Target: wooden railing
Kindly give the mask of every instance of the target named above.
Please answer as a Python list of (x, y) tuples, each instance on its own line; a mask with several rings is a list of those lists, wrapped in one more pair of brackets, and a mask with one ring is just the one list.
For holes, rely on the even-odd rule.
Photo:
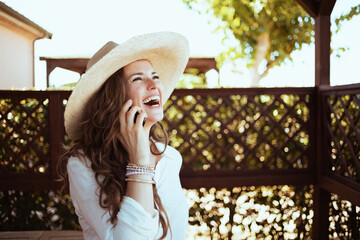
[[(318, 155), (317, 174), (317, 182), (314, 197), (314, 210), (316, 217), (314, 223), (314, 230), (319, 232), (319, 239), (326, 239), (329, 235), (329, 230), (332, 236), (336, 235), (341, 239), (360, 239), (360, 140), (359, 136), (360, 132), (360, 84), (332, 87), (319, 87), (319, 100), (321, 119), (319, 116), (318, 126), (322, 127), (319, 133), (317, 148)], [(332, 229), (328, 227), (329, 219), (333, 227)], [(351, 202), (343, 202), (344, 199)]]
[(324, 113), (324, 117), (323, 122), (325, 135), (324, 140), (324, 156), (325, 160), (324, 165), (324, 170), (320, 177), (320, 186), (329, 191), (337, 194), (360, 206), (360, 94), (359, 85), (339, 87), (324, 87), (320, 88)]
[(315, 177), (314, 153), (312, 141), (315, 124), (313, 111), (315, 88), (273, 88), (271, 89), (218, 89), (196, 90), (177, 90), (171, 98), (166, 108), (167, 116), (164, 121), (172, 135), (173, 145), (182, 153), (184, 160), (183, 168), (181, 174), (183, 185), (188, 188), (209, 187), (226, 187), (251, 186), (288, 184), (293, 185), (306, 185), (315, 183)]
[(57, 180), (56, 165), (64, 140), (63, 112), (66, 101), (70, 94), (70, 91), (0, 91), (1, 110), (0, 125), (1, 163), (0, 190), (12, 189), (19, 190), (38, 190), (53, 189), (60, 186)]
[[(184, 160), (181, 176), (183, 187), (190, 189), (204, 187), (228, 188), (246, 186), (278, 185), (315, 186), (313, 198), (314, 222), (313, 231), (316, 237), (318, 232), (328, 229), (329, 220), (330, 195), (335, 194), (350, 202), (355, 206), (360, 206), (360, 83), (348, 86), (311, 88), (263, 88), (241, 89), (187, 89), (175, 90), (165, 107), (166, 113), (163, 123), (170, 132), (171, 140), (170, 144), (180, 151)], [(63, 110), (70, 92), (66, 91), (0, 91), (0, 141), (1, 145), (0, 190), (42, 190), (57, 189), (59, 185), (55, 169), (63, 142), (68, 141), (63, 124)]]

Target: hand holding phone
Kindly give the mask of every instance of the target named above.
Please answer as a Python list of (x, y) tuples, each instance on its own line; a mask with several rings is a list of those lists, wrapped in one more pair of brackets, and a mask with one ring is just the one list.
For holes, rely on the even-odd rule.
[[(136, 123), (136, 120), (139, 114), (139, 112), (136, 112), (135, 115), (134, 119), (134, 123)], [(145, 118), (144, 118), (142, 126), (143, 125), (144, 127), (146, 120)], [(132, 107), (130, 105), (129, 111)]]

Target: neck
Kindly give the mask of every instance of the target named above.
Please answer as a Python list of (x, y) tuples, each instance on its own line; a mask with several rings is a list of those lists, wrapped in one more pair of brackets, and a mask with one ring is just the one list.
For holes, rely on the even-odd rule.
[(151, 128), (155, 123), (147, 121), (146, 121), (144, 126), (143, 129), (144, 127), (144, 132), (148, 139), (150, 136), (150, 130)]

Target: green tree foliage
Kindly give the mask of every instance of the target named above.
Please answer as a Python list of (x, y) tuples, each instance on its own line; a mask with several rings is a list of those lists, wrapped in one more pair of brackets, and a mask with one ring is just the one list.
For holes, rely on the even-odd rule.
[[(291, 59), (290, 53), (296, 49), (300, 50), (304, 44), (310, 44), (314, 35), (313, 28), (314, 20), (293, 0), (260, 0), (256, 1), (240, 0), (202, 0), (182, 0), (191, 8), (197, 8), (200, 13), (207, 13), (222, 21), (217, 30), (222, 30), (224, 34), (224, 41), (235, 37), (238, 40), (234, 46), (229, 46), (228, 50), (222, 53), (219, 59), (221, 63), (226, 60), (246, 59), (252, 75), (253, 81), (253, 85), (257, 85), (259, 80), (268, 74), (268, 71), (274, 66), (279, 65), (286, 59)], [(266, 68), (262, 71), (261, 66), (266, 61)], [(205, 6), (205, 10), (198, 5)]]
[[(245, 59), (248, 67), (251, 73), (253, 86), (258, 86), (259, 80), (266, 76), (271, 68), (279, 65), (287, 59), (291, 61), (291, 53), (296, 50), (301, 50), (304, 44), (311, 44), (314, 40), (314, 19), (309, 16), (304, 9), (293, 0), (255, 0), (251, 1), (247, 0), (182, 0), (188, 7), (202, 14), (210, 15), (210, 18), (220, 20), (216, 30), (223, 32), (223, 42), (228, 49), (218, 57), (220, 64), (226, 61), (234, 61), (238, 59)], [(336, 21), (339, 30), (342, 21), (349, 20), (354, 16), (360, 14), (360, 4), (352, 8), (350, 12), (339, 17)], [(228, 45), (229, 39), (235, 40), (235, 43)]]
[(205, 88), (207, 87), (207, 83), (206, 78), (204, 74), (199, 74), (195, 71), (197, 70), (195, 68), (193, 73), (182, 74), (184, 75), (178, 80), (176, 87), (178, 89), (182, 89), (201, 88)]
[(342, 15), (336, 19), (335, 18), (335, 23), (337, 27), (336, 32), (337, 33), (341, 28), (342, 23), (345, 21), (349, 21), (355, 16), (359, 15), (360, 13), (360, 4), (356, 6), (354, 6), (352, 7), (349, 12), (343, 15)]

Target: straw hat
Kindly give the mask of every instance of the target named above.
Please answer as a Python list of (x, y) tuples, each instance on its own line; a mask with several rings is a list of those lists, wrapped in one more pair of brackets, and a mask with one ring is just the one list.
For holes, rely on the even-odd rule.
[(143, 59), (149, 60), (156, 72), (157, 72), (164, 87), (162, 94), (162, 100), (164, 104), (168, 99), (175, 87), (177, 81), (183, 73), (189, 58), (189, 48), (188, 43), (185, 37), (179, 34), (171, 32), (158, 32), (137, 36), (130, 39), (121, 44), (109, 42), (96, 52), (93, 57), (89, 60), (86, 71), (82, 76), (69, 98), (64, 112), (65, 128), (66, 132), (70, 138), (74, 140), (79, 137), (78, 129), (78, 124), (82, 121), (84, 106), (89, 100), (92, 95), (98, 90), (111, 75), (121, 68), (135, 61)]

